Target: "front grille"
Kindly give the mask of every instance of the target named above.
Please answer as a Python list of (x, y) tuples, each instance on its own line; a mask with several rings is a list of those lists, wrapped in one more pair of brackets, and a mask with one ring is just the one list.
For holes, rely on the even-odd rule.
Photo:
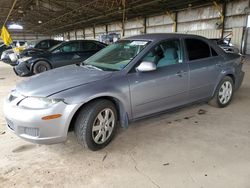
[(24, 129), (24, 133), (30, 136), (37, 137), (39, 136), (39, 130), (40, 129), (36, 128), (25, 127)]

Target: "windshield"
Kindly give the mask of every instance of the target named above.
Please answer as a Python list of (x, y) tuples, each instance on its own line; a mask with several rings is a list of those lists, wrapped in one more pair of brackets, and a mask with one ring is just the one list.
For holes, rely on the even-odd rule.
[(125, 66), (129, 64), (132, 59), (135, 58), (136, 55), (140, 53), (143, 48), (149, 43), (149, 41), (121, 40), (116, 43), (109, 46), (105, 48), (93, 56), (88, 59), (83, 63), (86, 65), (90, 65), (94, 66), (103, 70), (108, 70), (117, 71), (122, 70)]

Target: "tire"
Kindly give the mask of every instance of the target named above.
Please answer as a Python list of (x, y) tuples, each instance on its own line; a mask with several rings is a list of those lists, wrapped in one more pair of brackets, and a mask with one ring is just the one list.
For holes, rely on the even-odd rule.
[(37, 74), (50, 70), (51, 68), (50, 64), (44, 61), (40, 61), (36, 62), (33, 68), (33, 73), (36, 74)]
[[(233, 97), (234, 91), (234, 84), (232, 78), (228, 76), (227, 76), (223, 78), (217, 87), (217, 88), (213, 97), (209, 103), (211, 105), (216, 107), (223, 108), (230, 104), (231, 101)], [(226, 88), (228, 89), (225, 89)]]
[[(114, 105), (111, 101), (105, 100), (97, 100), (90, 103), (86, 106), (81, 109), (76, 118), (74, 129), (75, 134), (78, 142), (85, 147), (89, 148), (90, 150), (95, 151), (103, 148), (109, 144), (113, 138), (116, 132), (117, 126), (117, 111)], [(108, 116), (110, 118), (104, 118)], [(106, 116), (104, 115), (109, 114)], [(102, 124), (99, 126), (97, 125)]]

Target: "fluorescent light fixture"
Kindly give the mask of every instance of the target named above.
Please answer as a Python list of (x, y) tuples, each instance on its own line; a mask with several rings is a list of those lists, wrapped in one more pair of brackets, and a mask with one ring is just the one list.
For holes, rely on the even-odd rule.
[(8, 27), (8, 29), (11, 29), (22, 30), (23, 28), (24, 27), (18, 24), (10, 24)]

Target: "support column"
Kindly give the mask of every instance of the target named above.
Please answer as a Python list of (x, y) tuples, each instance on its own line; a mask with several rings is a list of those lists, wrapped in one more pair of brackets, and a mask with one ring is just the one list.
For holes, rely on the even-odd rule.
[(93, 27), (93, 34), (95, 40), (96, 37), (95, 28), (95, 24)]
[(226, 0), (222, 5), (222, 19), (221, 17), (222, 21), (222, 34), (221, 38), (223, 38), (224, 37), (225, 23), (226, 7)]
[(126, 36), (125, 35), (125, 24), (126, 10), (126, 0), (122, 0), (123, 10), (123, 14), (122, 27), (122, 37)]
[(147, 18), (145, 17), (143, 21), (143, 24), (144, 34), (148, 33), (147, 32)]
[(83, 38), (85, 39), (86, 38), (85, 33), (85, 28), (83, 28)]
[(177, 32), (177, 12), (172, 13), (168, 11), (166, 13), (170, 18), (173, 22), (172, 30), (173, 32)]
[(215, 1), (213, 1), (214, 6), (218, 11), (220, 15), (220, 20), (222, 25), (221, 30), (221, 38), (222, 38), (224, 37), (225, 23), (226, 7), (226, 6), (227, 5), (225, 1), (221, 6)]
[(108, 33), (108, 25), (105, 25), (105, 31), (107, 35)]

